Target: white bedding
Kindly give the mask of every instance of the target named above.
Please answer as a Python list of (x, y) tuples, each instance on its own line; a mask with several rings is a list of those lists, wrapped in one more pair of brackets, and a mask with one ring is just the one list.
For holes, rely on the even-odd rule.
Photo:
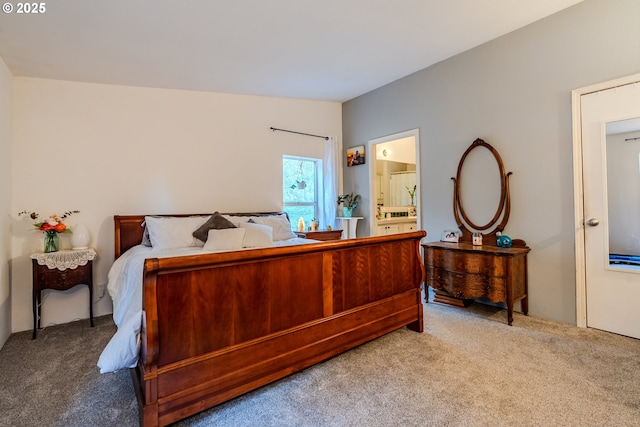
[[(139, 335), (142, 317), (142, 294), (143, 290), (142, 281), (144, 260), (148, 258), (161, 258), (209, 253), (213, 252), (199, 247), (157, 250), (147, 246), (139, 245), (128, 250), (116, 260), (109, 271), (107, 289), (113, 301), (113, 317), (118, 329), (103, 351), (97, 363), (101, 373), (113, 372), (121, 369), (135, 367), (140, 347)], [(272, 242), (277, 246), (286, 246), (316, 242), (315, 240), (296, 238)]]

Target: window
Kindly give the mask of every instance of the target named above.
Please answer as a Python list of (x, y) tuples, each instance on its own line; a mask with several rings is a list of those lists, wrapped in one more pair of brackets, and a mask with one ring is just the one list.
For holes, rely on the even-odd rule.
[(322, 169), (321, 165), (322, 161), (318, 159), (289, 156), (283, 156), (283, 209), (288, 213), (291, 223), (292, 229), (297, 231), (299, 218), (303, 217), (306, 228), (313, 218), (319, 219), (321, 215), (321, 201), (319, 196), (322, 192), (321, 188), (322, 184), (321, 173)]

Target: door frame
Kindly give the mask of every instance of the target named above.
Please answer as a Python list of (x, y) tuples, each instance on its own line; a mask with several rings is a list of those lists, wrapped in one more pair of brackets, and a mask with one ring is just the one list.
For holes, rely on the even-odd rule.
[(640, 73), (572, 90), (572, 117), (573, 151), (574, 193), (575, 252), (576, 294), (576, 326), (587, 328), (586, 264), (585, 243), (583, 166), (582, 134), (581, 129), (582, 116), (581, 105), (581, 96), (588, 94), (634, 83), (640, 82)]
[[(387, 142), (410, 137), (414, 137), (416, 161), (416, 182), (419, 189), (421, 184), (420, 175), (420, 147), (419, 128), (415, 128), (409, 130), (385, 136), (372, 139), (368, 141), (367, 149), (372, 160), (369, 162), (369, 168), (370, 210), (372, 219), (369, 223), (369, 235), (374, 237), (377, 222), (374, 218), (376, 212), (377, 202), (377, 198), (375, 192), (375, 182), (376, 178), (375, 173), (375, 145)], [(417, 223), (417, 229), (421, 229), (421, 208), (422, 198), (419, 193), (416, 201)]]

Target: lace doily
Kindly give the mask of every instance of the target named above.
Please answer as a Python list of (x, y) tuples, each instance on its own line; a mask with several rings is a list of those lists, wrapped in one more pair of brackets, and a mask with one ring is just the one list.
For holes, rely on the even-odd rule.
[(94, 249), (88, 248), (89, 249), (75, 250), (62, 250), (50, 253), (35, 253), (31, 255), (31, 259), (36, 259), (39, 265), (45, 265), (50, 269), (54, 269), (56, 268), (62, 271), (69, 269), (75, 269), (79, 266), (86, 265), (88, 261), (92, 261), (97, 255)]

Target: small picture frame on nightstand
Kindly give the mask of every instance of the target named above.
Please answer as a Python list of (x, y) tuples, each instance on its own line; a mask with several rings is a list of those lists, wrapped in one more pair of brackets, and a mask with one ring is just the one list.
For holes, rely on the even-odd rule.
[(458, 242), (458, 240), (459, 236), (457, 231), (453, 230), (444, 230), (441, 237), (441, 241), (446, 242)]

